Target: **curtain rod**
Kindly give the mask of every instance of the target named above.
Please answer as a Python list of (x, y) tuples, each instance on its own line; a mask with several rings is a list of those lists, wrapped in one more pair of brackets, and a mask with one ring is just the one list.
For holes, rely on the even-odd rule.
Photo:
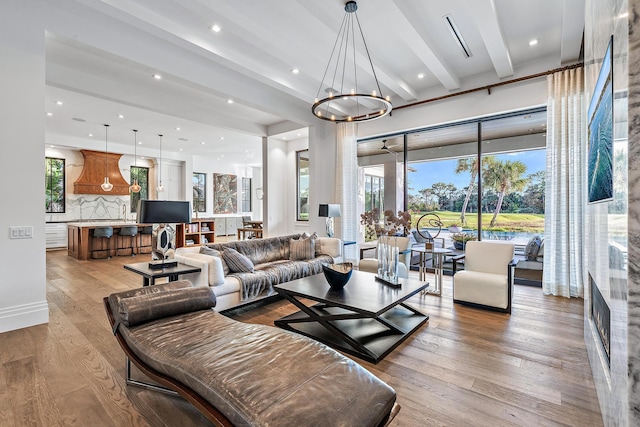
[(501, 82), (484, 86), (466, 90), (464, 91), (445, 95), (400, 106), (393, 108), (393, 111), (416, 106), (453, 97), (479, 91), (487, 90), (489, 95), (491, 93), (491, 89), (495, 87), (516, 83), (536, 78), (542, 77), (559, 72), (581, 67), (585, 64), (582, 62), (574, 64), (538, 73), (522, 77)]

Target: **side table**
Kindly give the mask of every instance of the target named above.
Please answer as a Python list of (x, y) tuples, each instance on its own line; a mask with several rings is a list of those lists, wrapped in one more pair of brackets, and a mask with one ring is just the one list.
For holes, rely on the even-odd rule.
[(149, 262), (140, 262), (142, 263), (125, 264), (124, 268), (142, 276), (143, 278), (143, 286), (154, 285), (157, 278), (167, 277), (169, 281), (178, 281), (179, 275), (199, 272), (202, 270), (198, 267), (193, 267), (185, 264), (179, 263), (174, 267), (159, 269), (149, 269)]

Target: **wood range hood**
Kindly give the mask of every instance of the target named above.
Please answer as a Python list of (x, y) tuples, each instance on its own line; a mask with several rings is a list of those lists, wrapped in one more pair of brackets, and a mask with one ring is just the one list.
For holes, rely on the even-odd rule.
[(105, 152), (94, 151), (90, 150), (80, 150), (84, 158), (84, 165), (81, 173), (79, 177), (74, 183), (74, 194), (81, 194), (120, 195), (129, 195), (129, 184), (121, 174), (119, 167), (119, 160), (123, 154), (111, 153), (106, 153), (106, 163), (107, 175), (113, 187), (112, 191), (107, 192), (102, 189), (100, 185), (104, 182), (105, 172)]

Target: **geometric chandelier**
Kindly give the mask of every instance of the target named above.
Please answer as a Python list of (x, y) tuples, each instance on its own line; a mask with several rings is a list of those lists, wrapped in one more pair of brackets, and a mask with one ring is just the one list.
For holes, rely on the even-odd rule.
[[(311, 108), (314, 115), (323, 120), (338, 122), (360, 122), (374, 120), (388, 115), (393, 109), (389, 99), (382, 96), (380, 87), (359, 21), (357, 14), (357, 3), (349, 0), (345, 5), (345, 15), (314, 102)], [(356, 24), (361, 41), (371, 72), (368, 76), (373, 78), (368, 81), (361, 75), (359, 81), (357, 73)], [(327, 96), (319, 100), (323, 88)]]

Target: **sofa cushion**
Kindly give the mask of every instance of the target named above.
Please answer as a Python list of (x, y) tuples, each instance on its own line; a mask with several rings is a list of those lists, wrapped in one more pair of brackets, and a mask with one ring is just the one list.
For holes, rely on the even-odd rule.
[(252, 261), (246, 256), (231, 248), (227, 248), (226, 250), (222, 252), (222, 257), (228, 265), (231, 272), (254, 272), (254, 265)]
[(526, 260), (531, 261), (535, 261), (539, 251), (542, 242), (540, 236), (533, 236), (529, 241), (525, 249), (525, 254)]
[(300, 238), (301, 239), (310, 237), (314, 244), (314, 248), (315, 252), (311, 258), (321, 254), (321, 249), (320, 240), (318, 235), (315, 231), (309, 235), (307, 232), (303, 232)]
[(122, 322), (125, 326), (130, 327), (163, 318), (191, 312), (210, 309), (214, 307), (216, 303), (216, 298), (214, 292), (209, 288), (197, 287), (199, 288), (188, 288), (167, 290), (149, 295), (139, 295), (121, 299), (118, 305), (118, 312)]
[(539, 262), (543, 262), (544, 256), (544, 239), (542, 239), (537, 255), (535, 260)]
[(221, 252), (215, 249), (203, 245), (200, 249), (200, 253), (203, 254), (220, 258), (224, 272), (225, 275), (229, 274), (230, 270), (228, 265), (226, 263), (222, 256)]
[(290, 239), (290, 253), (289, 260), (307, 260), (315, 257), (315, 240), (310, 236), (305, 238), (302, 236), (298, 239)]

